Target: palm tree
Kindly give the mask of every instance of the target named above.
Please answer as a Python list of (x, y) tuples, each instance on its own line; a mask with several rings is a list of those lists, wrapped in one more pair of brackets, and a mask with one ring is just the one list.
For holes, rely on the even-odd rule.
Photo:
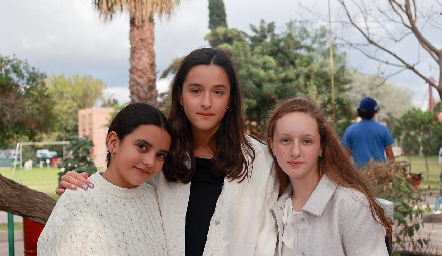
[(154, 15), (157, 14), (160, 18), (163, 16), (170, 17), (174, 10), (175, 5), (179, 4), (180, 0), (93, 0), (94, 7), (100, 14), (104, 21), (110, 21), (116, 12), (128, 12), (130, 16), (130, 35), (129, 33), (131, 47), (130, 52), (130, 78), (129, 85), (131, 102), (144, 102), (157, 106), (156, 73), (155, 55), (154, 44)]

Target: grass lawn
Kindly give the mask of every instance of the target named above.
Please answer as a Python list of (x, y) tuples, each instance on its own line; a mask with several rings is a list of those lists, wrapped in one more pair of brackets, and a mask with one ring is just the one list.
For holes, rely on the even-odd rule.
[(0, 168), (0, 174), (7, 178), (11, 179), (15, 181), (32, 189), (45, 193), (54, 199), (58, 199), (58, 195), (55, 194), (55, 190), (58, 186), (58, 172), (61, 170), (58, 168), (34, 168), (29, 171), (22, 170), (17, 168), (14, 175), (12, 168)]
[[(23, 230), (23, 223), (19, 222), (20, 223), (16, 222), (14, 224), (14, 230)], [(0, 231), (7, 231), (8, 229), (8, 225), (7, 223), (3, 224), (4, 223), (0, 224)]]
[(425, 159), (424, 157), (414, 156), (410, 157), (399, 157), (395, 159), (398, 161), (405, 161), (410, 162), (411, 166), (410, 167), (410, 173), (422, 173), (421, 190), (440, 190), (440, 180), (439, 175), (441, 171), (441, 166), (438, 162), (438, 156), (430, 156), (427, 158), (429, 171), (427, 180), (427, 173)]

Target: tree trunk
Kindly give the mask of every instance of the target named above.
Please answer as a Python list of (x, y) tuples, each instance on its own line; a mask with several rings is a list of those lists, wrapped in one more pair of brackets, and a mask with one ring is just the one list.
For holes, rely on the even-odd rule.
[(14, 214), (28, 219), (43, 225), (46, 223), (56, 203), (56, 201), (44, 193), (33, 190), (16, 182), (5, 177), (0, 174), (0, 210)]
[(130, 21), (130, 42), (131, 46), (130, 57), (130, 94), (131, 102), (144, 102), (157, 107), (156, 71), (154, 44), (154, 23), (153, 16), (147, 20), (141, 22), (138, 25), (133, 18)]

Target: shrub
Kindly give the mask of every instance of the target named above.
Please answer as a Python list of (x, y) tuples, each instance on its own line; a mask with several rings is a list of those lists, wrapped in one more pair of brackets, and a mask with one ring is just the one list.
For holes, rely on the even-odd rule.
[(87, 136), (80, 138), (77, 136), (71, 136), (70, 140), (70, 144), (66, 147), (69, 157), (65, 159), (61, 165), (62, 170), (59, 174), (59, 183), (61, 178), (67, 171), (86, 172), (89, 176), (97, 171), (97, 169), (91, 158), (90, 153), (93, 146), (93, 143), (89, 140)]
[(429, 233), (424, 239), (420, 233), (421, 229), (424, 225), (423, 218), (424, 207), (426, 199), (419, 191), (414, 189), (411, 184), (412, 180), (411, 174), (406, 171), (408, 166), (406, 162), (397, 162), (393, 165), (382, 163), (374, 163), (370, 162), (367, 167), (363, 170), (369, 179), (376, 193), (376, 196), (394, 202), (394, 217), (393, 240), (393, 251), (408, 251), (416, 253), (427, 253), (432, 250)]

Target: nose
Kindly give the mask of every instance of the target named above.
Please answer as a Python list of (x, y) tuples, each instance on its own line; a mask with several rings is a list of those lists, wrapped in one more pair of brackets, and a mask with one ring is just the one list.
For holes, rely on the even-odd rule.
[(205, 92), (207, 93), (204, 93), (201, 103), (201, 105), (202, 107), (207, 109), (211, 107), (212, 103), (211, 96), (209, 92)]
[(149, 168), (152, 168), (154, 166), (155, 158), (155, 154), (151, 153), (150, 153), (143, 155), (142, 163)]
[(291, 151), (291, 155), (294, 157), (296, 157), (300, 156), (300, 146), (298, 142), (294, 142), (292, 145)]

